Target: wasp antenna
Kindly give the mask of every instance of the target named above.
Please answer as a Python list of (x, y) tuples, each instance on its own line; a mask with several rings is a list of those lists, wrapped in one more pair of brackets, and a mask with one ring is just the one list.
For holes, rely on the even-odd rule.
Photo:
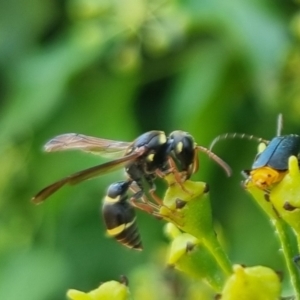
[(215, 144), (221, 140), (228, 139), (235, 139), (233, 138), (243, 139), (254, 140), (260, 143), (262, 142), (264, 143), (268, 143), (269, 141), (259, 137), (256, 137), (256, 136), (243, 133), (227, 133), (216, 137), (211, 143), (209, 148), (210, 152), (215, 145)]
[(281, 113), (278, 115), (277, 122), (277, 130), (276, 135), (279, 136), (280, 136), (283, 128), (283, 117)]
[(205, 153), (211, 158), (218, 164), (223, 168), (226, 173), (228, 177), (230, 177), (232, 173), (232, 171), (229, 165), (219, 157), (211, 151), (208, 149), (202, 146), (197, 146), (197, 149), (200, 151)]

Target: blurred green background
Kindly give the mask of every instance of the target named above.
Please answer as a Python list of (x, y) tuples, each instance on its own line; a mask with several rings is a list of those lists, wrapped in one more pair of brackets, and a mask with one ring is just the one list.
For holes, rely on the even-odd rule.
[[(67, 187), (58, 192), (42, 205), (36, 206), (30, 203), (30, 198), (43, 187), (62, 177), (105, 161), (97, 156), (76, 152), (44, 154), (42, 150), (43, 143), (56, 135), (72, 132), (112, 139), (130, 141), (145, 131), (157, 129), (169, 132), (178, 129), (190, 132), (199, 144), (207, 147), (215, 136), (227, 132), (243, 132), (270, 139), (275, 135), (277, 114), (282, 112), (284, 117), (284, 133), (300, 133), (300, 6), (298, 1), (250, 0), (147, 0), (96, 0), (40, 1), (0, 0), (0, 167), (0, 299), (13, 300), (39, 300), (64, 299), (67, 288), (75, 288), (87, 291), (94, 288), (102, 281), (118, 279), (120, 274), (130, 274), (137, 266), (156, 261), (167, 241), (163, 234), (163, 223), (144, 213), (138, 212), (138, 222), (144, 245), (143, 253), (128, 250), (114, 241), (105, 237), (105, 229), (99, 213), (101, 201), (109, 184), (124, 178), (123, 171), (115, 172), (73, 187)], [(269, 222), (240, 185), (240, 171), (250, 167), (256, 151), (257, 143), (248, 141), (229, 140), (218, 143), (213, 151), (230, 164), (235, 173), (228, 179), (222, 169), (204, 155), (200, 153), (200, 171), (192, 178), (210, 183), (212, 205), (216, 223), (222, 230), (225, 246), (232, 261), (252, 266), (260, 264), (283, 270), (284, 266), (275, 235)]]

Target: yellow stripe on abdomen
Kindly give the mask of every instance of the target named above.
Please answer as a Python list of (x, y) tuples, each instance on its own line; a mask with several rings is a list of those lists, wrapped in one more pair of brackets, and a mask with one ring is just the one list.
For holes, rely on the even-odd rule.
[(108, 234), (112, 236), (115, 236), (121, 233), (128, 228), (134, 224), (136, 220), (136, 218), (134, 218), (131, 222), (124, 224), (122, 224), (116, 227), (111, 229), (107, 229)]

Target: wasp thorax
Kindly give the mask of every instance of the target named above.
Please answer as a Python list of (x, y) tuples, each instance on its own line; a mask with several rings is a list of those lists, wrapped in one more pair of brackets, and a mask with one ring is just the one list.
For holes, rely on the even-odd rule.
[(154, 149), (159, 146), (166, 143), (167, 142), (167, 138), (165, 133), (162, 131), (150, 131), (141, 135), (135, 140), (134, 145), (136, 147), (140, 147), (144, 146), (150, 149)]

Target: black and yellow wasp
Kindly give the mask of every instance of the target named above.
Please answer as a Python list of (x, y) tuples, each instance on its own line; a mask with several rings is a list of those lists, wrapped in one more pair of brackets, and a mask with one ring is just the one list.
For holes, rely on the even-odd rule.
[[(226, 172), (229, 176), (231, 172), (230, 167), (221, 159), (209, 150), (196, 144), (192, 136), (186, 132), (182, 131), (174, 131), (168, 136), (162, 131), (150, 131), (141, 135), (132, 142), (125, 142), (110, 140), (72, 133), (60, 135), (50, 140), (44, 147), (46, 152), (51, 152), (75, 149), (87, 152), (94, 152), (100, 154), (105, 154), (112, 153), (117, 154), (119, 158), (78, 172), (57, 181), (38, 192), (31, 200), (37, 204), (42, 202), (62, 187), (66, 185), (74, 185), (86, 180), (93, 178), (120, 168), (124, 167), (128, 178), (127, 180), (114, 183), (108, 188), (107, 194), (103, 201), (102, 214), (109, 234), (115, 238), (121, 243), (126, 246), (134, 249), (141, 250), (142, 246), (135, 220), (135, 212), (133, 206), (152, 214), (156, 205), (162, 205), (161, 201), (155, 194), (155, 186), (154, 181), (157, 176), (162, 177), (169, 172), (173, 172), (179, 184), (188, 178), (198, 170), (198, 151), (204, 152), (214, 159)], [(155, 204), (144, 199), (144, 187), (143, 180), (150, 186), (149, 193), (157, 203)], [(128, 200), (128, 191), (130, 188), (134, 193)]]

